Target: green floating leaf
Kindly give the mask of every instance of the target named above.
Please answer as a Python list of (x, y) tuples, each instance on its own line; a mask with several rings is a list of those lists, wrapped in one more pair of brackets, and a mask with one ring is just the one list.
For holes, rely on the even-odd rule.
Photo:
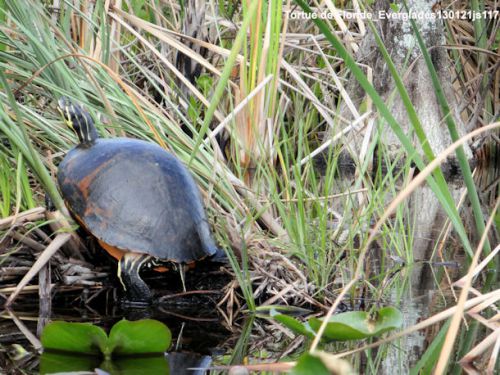
[(41, 338), (42, 346), (47, 350), (54, 350), (94, 355), (97, 355), (104, 351), (107, 343), (107, 336), (103, 329), (89, 323), (74, 323), (59, 321), (55, 321), (47, 325), (44, 329)]
[[(327, 340), (335, 340), (339, 341), (356, 340), (379, 335), (387, 331), (401, 327), (403, 320), (401, 312), (397, 309), (393, 307), (385, 307), (372, 314), (363, 311), (359, 311), (342, 313), (332, 316), (326, 326), (322, 339)], [(314, 338), (323, 321), (322, 319), (310, 318), (307, 322), (303, 323), (292, 317), (284, 314), (278, 313), (274, 308), (271, 312), (271, 317), (296, 333), (306, 336), (310, 338)]]
[(330, 372), (326, 366), (321, 359), (308, 353), (304, 353), (299, 359), (295, 365), (290, 372), (291, 375), (330, 375)]
[(109, 337), (108, 352), (110, 354), (123, 355), (162, 353), (167, 350), (171, 343), (171, 332), (164, 324), (158, 321), (149, 319), (144, 320), (134, 321), (123, 320), (115, 324), (111, 330)]
[(109, 338), (100, 327), (87, 323), (52, 322), (46, 326), (42, 334), (42, 344), (45, 350), (52, 350), (93, 355), (103, 354), (106, 359), (110, 359), (112, 355), (123, 356), (127, 355), (163, 353), (167, 350), (171, 342), (171, 331), (162, 323), (155, 320), (146, 319), (132, 322), (125, 320), (116, 323), (111, 330)]
[[(342, 313), (332, 316), (326, 326), (323, 336), (324, 339), (341, 341), (362, 339), (379, 335), (385, 332), (401, 327), (403, 320), (401, 312), (397, 309), (393, 307), (384, 307), (374, 314), (362, 311), (350, 312)], [(312, 329), (317, 332), (322, 324), (322, 320), (316, 318), (312, 318), (308, 321)]]
[(273, 318), (294, 332), (305, 336), (311, 338), (315, 338), (315, 332), (311, 328), (308, 322), (303, 323), (296, 319), (290, 316), (283, 314), (278, 313), (277, 311), (273, 309), (270, 314)]

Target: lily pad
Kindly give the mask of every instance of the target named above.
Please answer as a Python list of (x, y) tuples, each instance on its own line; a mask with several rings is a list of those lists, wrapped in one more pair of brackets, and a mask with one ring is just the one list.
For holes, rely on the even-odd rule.
[[(372, 314), (362, 311), (341, 313), (331, 317), (325, 329), (323, 336), (325, 339), (342, 341), (362, 339), (380, 335), (385, 332), (401, 327), (403, 320), (401, 312), (397, 309), (393, 307), (385, 307)], [(322, 324), (322, 319), (312, 318), (308, 321), (312, 329), (317, 332)]]
[(41, 341), (45, 350), (51, 350), (92, 355), (103, 355), (106, 359), (110, 359), (112, 355), (121, 356), (144, 354), (164, 353), (171, 344), (171, 334), (169, 329), (161, 322), (149, 319), (134, 321), (123, 320), (116, 323), (111, 330), (109, 338), (102, 328), (88, 323), (73, 323), (58, 321), (48, 324), (43, 331)]
[(61, 321), (55, 321), (47, 325), (44, 329), (41, 338), (42, 345), (45, 349), (69, 352), (93, 355), (97, 355), (104, 351), (108, 340), (106, 333), (103, 329), (90, 323), (73, 323)]
[(109, 347), (110, 351), (117, 355), (145, 354), (156, 353), (162, 353), (166, 351), (170, 345), (171, 341), (171, 331), (162, 323), (156, 320), (146, 319), (148, 320), (132, 321), (123, 320), (115, 324), (111, 330), (109, 337)]
[[(372, 314), (362, 311), (349, 312), (337, 314), (331, 317), (326, 327), (322, 337), (323, 340), (335, 340), (340, 341), (357, 340), (380, 335), (385, 332), (401, 327), (403, 320), (401, 312), (397, 309), (393, 307), (385, 307)], [(271, 316), (282, 324), (296, 333), (303, 335), (310, 338), (314, 338), (323, 321), (322, 319), (312, 318), (303, 323), (293, 317), (279, 313), (272, 309)]]
[(276, 320), (294, 332), (305, 336), (311, 338), (315, 338), (315, 333), (310, 326), (308, 322), (303, 323), (296, 319), (288, 315), (278, 313), (274, 308), (271, 312), (271, 316)]

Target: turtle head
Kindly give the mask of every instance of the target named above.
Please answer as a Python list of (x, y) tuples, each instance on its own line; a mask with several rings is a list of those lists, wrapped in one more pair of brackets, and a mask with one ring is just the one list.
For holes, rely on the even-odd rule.
[(88, 111), (84, 109), (82, 105), (71, 101), (72, 100), (66, 97), (61, 97), (58, 102), (58, 110), (63, 115), (66, 125), (75, 132), (78, 137), (81, 144), (86, 144), (93, 143), (98, 137), (97, 131), (96, 131), (93, 120)]

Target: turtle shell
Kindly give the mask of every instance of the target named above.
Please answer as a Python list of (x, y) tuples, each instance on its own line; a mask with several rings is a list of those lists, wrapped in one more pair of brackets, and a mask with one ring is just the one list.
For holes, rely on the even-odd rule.
[(159, 259), (182, 263), (191, 262), (215, 254), (217, 249), (212, 239), (198, 189), (191, 175), (179, 160), (156, 144), (127, 138), (98, 139), (90, 145), (80, 145), (70, 150), (59, 166), (58, 181), (64, 199), (70, 211), (81, 224), (103, 244), (124, 251), (149, 254)]

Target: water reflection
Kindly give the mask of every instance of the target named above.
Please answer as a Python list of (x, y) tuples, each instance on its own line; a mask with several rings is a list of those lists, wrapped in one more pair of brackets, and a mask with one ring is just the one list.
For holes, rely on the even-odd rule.
[(41, 355), (40, 362), (40, 374), (44, 375), (53, 373), (84, 372), (99, 369), (101, 374), (108, 374), (133, 375), (141, 373), (152, 375), (203, 375), (212, 363), (212, 357), (191, 352), (171, 352), (164, 355), (134, 357), (118, 358), (111, 360), (102, 360), (96, 357), (81, 355), (73, 355), (57, 353), (49, 353), (45, 352)]
[(172, 352), (167, 354), (166, 358), (167, 358), (169, 366), (170, 374), (187, 375), (200, 375), (205, 374), (206, 369), (212, 365), (212, 358), (207, 355), (201, 355), (197, 353), (187, 352)]
[[(224, 356), (226, 364), (241, 364), (248, 360), (248, 356), (253, 357), (252, 362), (273, 361), (279, 357), (286, 340), (281, 336), (275, 336), (282, 346), (266, 350), (254, 350), (264, 346), (264, 341), (256, 338), (255, 323), (250, 319), (240, 328), (231, 333), (232, 327), (225, 326), (214, 305), (207, 303), (186, 303), (185, 305), (175, 304), (144, 310), (123, 309), (118, 305), (96, 304), (97, 308), (89, 309), (84, 307), (54, 310), (50, 316), (51, 320), (87, 321), (98, 324), (107, 330), (117, 321), (124, 317), (130, 320), (149, 318), (160, 320), (171, 329), (174, 342), (169, 353), (164, 356), (149, 358), (120, 359), (111, 363), (87, 362), (87, 367), (101, 368), (104, 373), (133, 373), (147, 368), (149, 374), (205, 374), (208, 367), (222, 364), (220, 355), (231, 353), (232, 360)], [(380, 282), (378, 289), (382, 291), (378, 300), (387, 305), (393, 305), (403, 311), (405, 329), (443, 309), (445, 305), (453, 300), (446, 287), (439, 289), (442, 278), (443, 265), (432, 266), (423, 262), (410, 267), (399, 267), (389, 278)], [(3, 313), (0, 317), (0, 367), (9, 374), (11, 369), (21, 368), (35, 372), (39, 368), (43, 373), (48, 363), (53, 362), (62, 367), (70, 363), (75, 364), (83, 359), (74, 360), (40, 357), (30, 349), (31, 345), (12, 318)], [(381, 374), (408, 373), (425, 351), (429, 343), (429, 338), (435, 337), (440, 326), (436, 325), (425, 331), (415, 332), (386, 347), (373, 351), (371, 355), (380, 356), (377, 367), (377, 373)], [(27, 331), (36, 332), (38, 320), (38, 306), (24, 306), (23, 312), (16, 315), (26, 327)], [(307, 347), (307, 342), (302, 341), (289, 352), (292, 358)], [(7, 351), (14, 344), (18, 344), (29, 351), (23, 357), (18, 349), (16, 353)], [(258, 330), (272, 341), (272, 332), (266, 329)], [(342, 351), (346, 349), (339, 346), (335, 350)], [(53, 306), (70, 305), (58, 303)], [(360, 356), (362, 369), (364, 361)], [(250, 335), (253, 328), (254, 336)]]
[[(107, 331), (123, 317), (129, 318), (150, 318), (159, 320), (168, 326), (172, 333), (173, 342), (170, 351), (164, 355), (121, 358), (115, 358), (111, 361), (105, 361), (101, 358), (82, 355), (69, 355), (61, 353), (46, 352), (39, 356), (34, 344), (28, 340), (29, 334), (36, 332), (39, 320), (34, 309), (9, 313), (5, 311), (0, 314), (0, 373), (14, 374), (18, 368), (42, 374), (57, 372), (84, 371), (94, 371), (97, 367), (104, 374), (132, 374), (145, 373), (153, 375), (158, 374), (204, 374), (213, 361), (211, 357), (227, 352), (227, 341), (231, 334), (222, 324), (214, 309), (197, 306), (196, 311), (191, 308), (164, 309), (156, 308), (144, 310), (123, 310), (118, 307), (114, 310), (114, 315), (105, 317), (100, 315), (95, 311), (87, 311), (83, 319), (79, 313), (79, 309), (52, 312), (51, 320), (62, 320), (78, 322), (89, 322), (99, 325)], [(20, 328), (16, 321), (21, 322), (22, 328)], [(36, 336), (32, 334), (36, 341)]]
[[(441, 274), (444, 269), (442, 265), (436, 265), (426, 262), (420, 262), (411, 266), (403, 267), (393, 280), (398, 286), (390, 288), (389, 297), (390, 301), (402, 311), (404, 317), (403, 330), (414, 325), (440, 311), (452, 299), (448, 289), (442, 290), (440, 284)], [(440, 328), (441, 324), (437, 325), (428, 329), (411, 333), (403, 337), (388, 348), (379, 373), (391, 375), (395, 373), (410, 373), (410, 369), (421, 359), (430, 342), (429, 338), (434, 338)], [(454, 263), (452, 268), (456, 268)]]

